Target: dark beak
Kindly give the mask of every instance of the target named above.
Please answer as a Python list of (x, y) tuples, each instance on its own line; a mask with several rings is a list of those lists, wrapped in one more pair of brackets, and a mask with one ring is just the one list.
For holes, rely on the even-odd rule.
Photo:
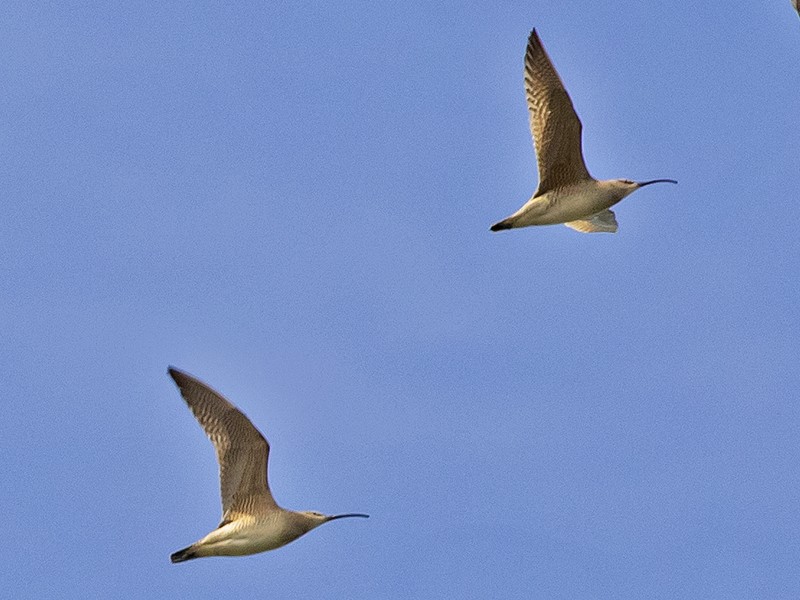
[(346, 513), (348, 514), (343, 514), (328, 516), (326, 522), (334, 520), (343, 518), (356, 517), (365, 518), (369, 518), (369, 515), (360, 513)]
[(678, 183), (677, 181), (670, 179), (654, 179), (656, 180), (652, 180), (643, 182), (638, 182), (638, 186), (641, 187), (656, 183), (665, 182), (676, 184)]

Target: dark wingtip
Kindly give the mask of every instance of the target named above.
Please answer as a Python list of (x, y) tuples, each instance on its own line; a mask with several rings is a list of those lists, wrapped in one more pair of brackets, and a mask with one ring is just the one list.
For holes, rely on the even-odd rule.
[(494, 232), (502, 230), (510, 229), (513, 227), (512, 226), (504, 221), (503, 221), (496, 223), (490, 227), (490, 230)]
[(170, 365), (167, 372), (176, 383), (181, 379), (185, 377), (185, 373), (179, 369), (175, 368), (175, 367)]
[(182, 391), (186, 385), (193, 381), (197, 381), (194, 377), (184, 371), (172, 366), (168, 366), (168, 372), (169, 376), (173, 379), (174, 382)]

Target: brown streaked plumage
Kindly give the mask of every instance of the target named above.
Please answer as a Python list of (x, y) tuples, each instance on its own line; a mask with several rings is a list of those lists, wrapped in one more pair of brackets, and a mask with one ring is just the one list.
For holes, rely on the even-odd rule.
[(269, 449), (268, 442), (243, 413), (216, 391), (202, 382), (180, 370), (170, 367), (168, 372), (178, 386), (182, 396), (213, 444), (219, 465), (222, 508), (222, 521), (216, 529), (197, 542), (171, 555), (171, 562), (179, 562), (207, 556), (231, 556), (252, 554), (277, 548), (286, 544), (326, 522), (345, 517), (368, 517), (359, 513), (327, 515), (312, 511), (297, 512), (284, 509), (277, 505), (270, 491), (267, 476)]
[(493, 231), (537, 225), (564, 224), (581, 232), (615, 232), (617, 228), (616, 217), (609, 208), (640, 187), (659, 182), (678, 183), (670, 179), (660, 179), (643, 182), (635, 182), (624, 179), (597, 181), (588, 173), (582, 153), (582, 124), (574, 109), (571, 99), (534, 29), (529, 37), (525, 58), (524, 78), (531, 131), (536, 149), (539, 183), (536, 192), (516, 213), (492, 226)]
[(536, 195), (540, 195), (549, 190), (591, 179), (582, 154), (582, 125), (569, 96), (534, 28), (530, 35), (525, 58), (524, 80), (530, 127), (536, 150), (538, 170), (540, 179)]

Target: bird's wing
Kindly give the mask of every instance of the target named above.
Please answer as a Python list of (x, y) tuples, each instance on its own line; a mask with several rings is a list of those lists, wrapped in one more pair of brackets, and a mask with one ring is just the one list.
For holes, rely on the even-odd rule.
[(613, 210), (605, 209), (584, 219), (572, 221), (563, 224), (578, 231), (586, 233), (595, 232), (605, 232), (616, 233), (618, 226)]
[(591, 178), (586, 168), (582, 154), (581, 139), (582, 126), (567, 93), (534, 28), (530, 35), (525, 58), (524, 76), (531, 131), (536, 149), (539, 177), (539, 183), (536, 195), (540, 195), (551, 189)]
[(265, 438), (252, 424), (246, 416), (220, 394), (202, 382), (185, 373), (171, 367), (167, 370), (178, 386), (182, 396), (214, 446), (219, 464), (223, 523), (231, 519), (233, 514), (253, 514), (275, 506), (267, 481), (267, 468), (269, 445)]

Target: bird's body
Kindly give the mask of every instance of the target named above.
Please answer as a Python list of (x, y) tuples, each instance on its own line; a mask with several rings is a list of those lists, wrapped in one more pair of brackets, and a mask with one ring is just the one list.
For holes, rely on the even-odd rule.
[(549, 190), (541, 195), (532, 197), (515, 213), (501, 223), (508, 221), (514, 222), (512, 227), (522, 227), (534, 225), (567, 224), (579, 220), (585, 219), (587, 215), (591, 215), (604, 211), (618, 202), (624, 197), (624, 190), (615, 189), (613, 185), (606, 181), (584, 180), (573, 184)]
[(326, 522), (347, 517), (368, 517), (364, 514), (352, 513), (330, 516), (312, 511), (297, 512), (281, 508), (274, 500), (268, 486), (267, 471), (269, 444), (243, 413), (210, 387), (189, 375), (171, 367), (169, 373), (177, 384), (183, 397), (215, 447), (219, 464), (223, 517), (219, 526), (197, 542), (171, 555), (171, 562), (179, 562), (207, 556), (237, 556), (253, 554), (281, 547)]
[(563, 224), (583, 232), (616, 232), (617, 225), (614, 213), (608, 209), (638, 188), (657, 182), (676, 182), (667, 178), (638, 183), (624, 179), (597, 181), (588, 173), (582, 154), (582, 126), (570, 99), (534, 28), (530, 35), (525, 58), (525, 84), (531, 131), (535, 143), (540, 184), (532, 197), (515, 213), (491, 227), (492, 231), (538, 225)]
[(253, 554), (276, 549), (291, 542), (320, 524), (297, 516), (301, 514), (279, 508), (264, 514), (242, 516), (229, 523), (223, 524), (189, 547), (173, 554), (172, 558), (173, 562), (208, 556), (239, 556)]

